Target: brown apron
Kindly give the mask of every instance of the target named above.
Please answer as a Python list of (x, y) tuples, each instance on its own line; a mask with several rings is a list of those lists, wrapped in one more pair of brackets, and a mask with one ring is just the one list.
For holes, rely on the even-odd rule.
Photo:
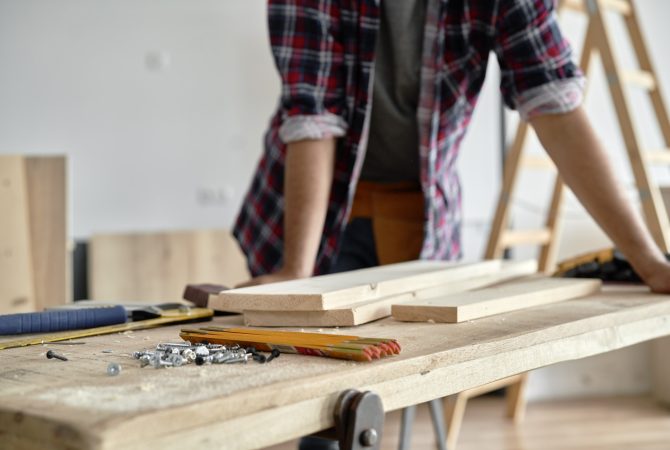
[(358, 183), (354, 199), (350, 220), (356, 218), (371, 218), (378, 260), (380, 265), (388, 264), (418, 259), (422, 248), (424, 233), (424, 197), (419, 185), (411, 182), (397, 183), (379, 183), (363, 181)]

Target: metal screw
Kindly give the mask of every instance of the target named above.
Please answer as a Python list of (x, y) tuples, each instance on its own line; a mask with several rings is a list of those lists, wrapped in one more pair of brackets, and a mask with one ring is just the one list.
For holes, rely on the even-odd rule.
[(69, 361), (67, 360), (69, 359), (64, 356), (56, 353), (51, 350), (48, 350), (46, 354), (47, 359), (51, 359), (55, 358), (64, 361)]
[(148, 365), (151, 364), (152, 360), (152, 356), (151, 356), (147, 354), (143, 355), (139, 358), (140, 362), (140, 367), (143, 367)]
[(150, 362), (153, 367), (157, 369), (163, 367), (167, 366), (171, 366), (175, 365), (172, 362), (161, 359), (161, 354), (157, 353), (151, 358)]
[(182, 353), (182, 355), (186, 360), (188, 362), (194, 362), (196, 358), (197, 355), (196, 354), (193, 350), (189, 349), (185, 349)]
[(238, 354), (234, 355), (230, 358), (224, 361), (224, 364), (245, 363), (246, 363), (251, 355), (245, 353), (244, 355)]
[(190, 342), (185, 342), (183, 343), (160, 343), (156, 346), (156, 350), (160, 350), (165, 351), (175, 348), (181, 349), (193, 347), (192, 346)]
[(110, 376), (115, 376), (119, 375), (122, 369), (120, 365), (116, 363), (110, 363), (107, 368), (107, 374)]
[(136, 359), (140, 359), (144, 356), (148, 355), (149, 356), (153, 355), (153, 352), (147, 351), (135, 351), (132, 356)]
[(170, 354), (166, 360), (166, 361), (170, 362), (173, 366), (178, 367), (184, 364), (185, 360), (180, 354)]
[(195, 352), (197, 356), (208, 356), (210, 353), (209, 349), (205, 346), (203, 345), (199, 345), (195, 347)]
[(211, 356), (196, 356), (195, 363), (199, 366), (206, 364), (211, 364), (213, 357)]
[(372, 447), (377, 443), (378, 439), (378, 435), (377, 431), (373, 428), (367, 429), (362, 432), (360, 436), (360, 443), (365, 447)]

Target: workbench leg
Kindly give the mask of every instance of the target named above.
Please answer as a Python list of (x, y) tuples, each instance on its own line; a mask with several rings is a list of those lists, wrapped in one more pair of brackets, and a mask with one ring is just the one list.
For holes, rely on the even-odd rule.
[(447, 432), (446, 444), (449, 449), (454, 450), (456, 446), (468, 400), (468, 396), (464, 393), (459, 393), (446, 397), (444, 400), (445, 412), (445, 421)]
[(509, 386), (506, 393), (507, 409), (507, 416), (513, 419), (513, 422), (517, 424), (521, 423), (525, 419), (526, 403), (526, 396), (529, 374), (528, 372), (521, 375), (519, 381)]
[(400, 436), (399, 446), (399, 450), (408, 450), (410, 447), (410, 443), (412, 431), (412, 427), (414, 422), (417, 406), (413, 405), (407, 407), (403, 409), (402, 414)]
[(446, 436), (444, 414), (442, 404), (440, 399), (435, 399), (429, 402), (430, 413), (433, 424), (436, 441), (438, 450), (447, 450), (446, 441)]

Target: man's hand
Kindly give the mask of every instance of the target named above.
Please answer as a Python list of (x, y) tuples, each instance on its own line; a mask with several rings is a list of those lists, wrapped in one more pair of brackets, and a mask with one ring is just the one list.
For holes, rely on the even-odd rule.
[(547, 152), (558, 168), (562, 178), (576, 195), (587, 210), (615, 244), (625, 255), (635, 270), (647, 285), (655, 292), (670, 293), (670, 266), (654, 241), (639, 214), (631, 205), (616, 177), (606, 154), (581, 107), (574, 111), (564, 114), (545, 115), (534, 118), (530, 121)]

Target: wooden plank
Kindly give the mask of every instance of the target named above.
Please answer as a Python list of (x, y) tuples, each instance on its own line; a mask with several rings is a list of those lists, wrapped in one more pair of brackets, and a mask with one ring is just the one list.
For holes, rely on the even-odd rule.
[(477, 319), (493, 315), (576, 298), (597, 292), (600, 288), (601, 280), (581, 279), (565, 279), (541, 277), (533, 280), (516, 282), (472, 292), (468, 292), (416, 302), (393, 305), (392, 314), (395, 319), (403, 321), (428, 321), (454, 323)]
[(550, 158), (545, 155), (537, 155), (525, 154), (521, 160), (521, 164), (526, 168), (531, 169), (547, 170), (556, 171), (556, 166)]
[[(631, 7), (631, 3), (627, 0), (592, 0), (600, 2), (603, 8), (616, 12), (625, 16), (630, 15), (632, 10)], [(562, 5), (568, 9), (580, 12), (589, 12), (583, 2), (590, 0), (563, 0)]]
[(91, 297), (97, 300), (168, 301), (180, 300), (186, 284), (215, 282), (219, 284), (231, 286), (249, 278), (245, 260), (230, 233), (225, 230), (196, 230), (152, 233), (107, 234), (96, 235), (91, 238), (89, 266)]
[(17, 156), (0, 156), (0, 213), (0, 313), (14, 313), (34, 311), (36, 306), (34, 287), (30, 240), (28, 197), (26, 184), (25, 165), (23, 157)]
[(245, 324), (251, 326), (284, 327), (288, 326), (297, 327), (340, 327), (357, 326), (386, 317), (391, 316), (391, 306), (396, 303), (451, 294), (484, 287), (537, 272), (537, 262), (532, 260), (517, 262), (503, 262), (500, 272), (488, 275), (461, 280), (430, 288), (413, 290), (403, 294), (351, 305), (347, 307), (323, 311), (260, 311), (248, 310), (244, 311)]
[[(155, 448), (223, 448), (250, 449), (263, 447), (333, 426), (334, 403), (344, 389), (372, 390), (380, 395), (386, 412), (442, 397), (539, 367), (602, 353), (670, 334), (670, 297), (649, 293), (645, 287), (619, 288), (574, 302), (564, 302), (510, 313), (503, 322), (496, 316), (465, 324), (404, 323), (386, 319), (363, 326), (355, 332), (369, 336), (397, 338), (404, 349), (401, 355), (366, 364), (286, 354), (268, 364), (185, 366), (169, 370), (143, 368), (127, 355), (138, 349), (174, 340), (180, 327), (168, 327), (123, 335), (86, 338), (86, 345), (61, 346), (57, 349), (70, 358), (67, 363), (45, 359), (43, 347), (4, 350), (0, 352), (0, 436), (10, 448), (143, 449), (149, 441)], [(123, 365), (121, 376), (108, 377), (104, 370), (111, 361)], [(239, 326), (240, 318), (215, 318), (214, 325)]]
[(68, 277), (69, 271), (67, 244), (67, 201), (66, 160), (65, 156), (30, 156), (25, 158), (25, 163), (29, 210), (31, 245), (36, 305), (37, 310), (64, 304), (70, 301)]
[(543, 229), (529, 230), (507, 230), (502, 233), (501, 245), (505, 248), (513, 246), (528, 244), (547, 244), (551, 239), (551, 230), (547, 228), (541, 228)]
[(510, 202), (513, 197), (517, 182), (520, 163), (527, 140), (528, 134), (531, 130), (527, 122), (521, 121), (518, 126), (516, 135), (514, 141), (507, 154), (505, 159), (504, 168), (503, 181), (492, 223), (484, 258), (489, 259), (502, 258), (506, 245), (504, 242), (504, 236), (507, 228), (510, 208)]
[(222, 292), (217, 298), (210, 300), (210, 307), (219, 310), (235, 310), (316, 311), (340, 308), (349, 305), (405, 293), (414, 290), (436, 286), (473, 277), (495, 273), (500, 269), (502, 263), (498, 260), (469, 264), (462, 264), (438, 261), (414, 261), (334, 274), (238, 289)]
[(654, 74), (648, 71), (638, 70), (623, 70), (622, 73), (623, 79), (626, 83), (651, 91), (656, 89), (657, 82)]

